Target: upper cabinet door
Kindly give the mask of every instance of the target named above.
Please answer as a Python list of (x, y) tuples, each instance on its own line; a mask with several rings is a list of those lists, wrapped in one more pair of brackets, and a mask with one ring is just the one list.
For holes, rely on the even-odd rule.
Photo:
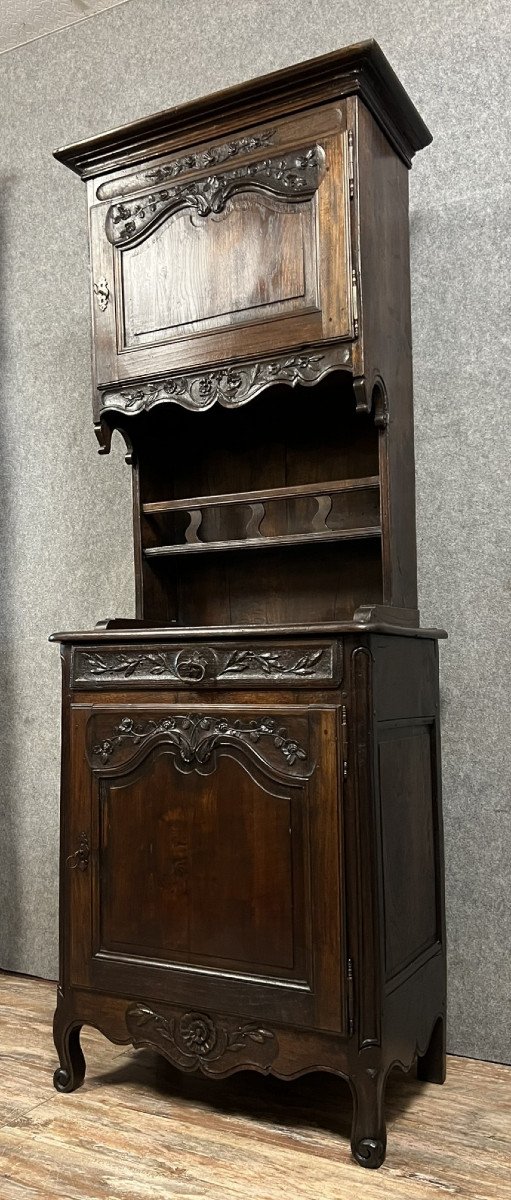
[(94, 184), (91, 220), (96, 376), (99, 387), (121, 380), (189, 369), (205, 364), (263, 356), (278, 351), (334, 339), (350, 339), (354, 336), (349, 211), (349, 153), (344, 111), (342, 106), (316, 110), (307, 116), (255, 128), (231, 141), (215, 142), (185, 154), (162, 157), (123, 174), (118, 173)]

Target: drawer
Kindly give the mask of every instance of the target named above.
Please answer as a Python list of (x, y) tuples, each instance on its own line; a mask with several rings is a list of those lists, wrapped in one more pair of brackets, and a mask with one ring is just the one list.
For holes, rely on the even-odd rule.
[(214, 686), (226, 688), (307, 688), (337, 686), (342, 678), (340, 644), (334, 640), (281, 641), (271, 640), (258, 642), (241, 640), (236, 642), (141, 644), (91, 645), (72, 648), (71, 687), (76, 690), (151, 689), (161, 689), (167, 685), (173, 689), (187, 687), (194, 689)]

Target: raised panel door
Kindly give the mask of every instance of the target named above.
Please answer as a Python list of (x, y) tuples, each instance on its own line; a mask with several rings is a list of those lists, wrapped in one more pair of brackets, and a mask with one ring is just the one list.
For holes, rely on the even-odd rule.
[(90, 843), (90, 866), (70, 879), (72, 920), (72, 983), (108, 992), (227, 1011), (248, 1011), (258, 1017), (340, 1030), (344, 1028), (342, 904), (340, 869), (336, 708), (280, 708), (272, 709), (207, 705), (200, 707), (100, 707), (76, 709), (75, 760), (82, 780), (73, 815), (75, 841), (84, 832)]
[[(270, 353), (319, 341), (353, 338), (348, 146), (343, 106), (317, 110), (305, 117), (280, 122), (269, 130), (256, 129), (230, 143), (227, 161), (216, 144), (182, 158), (163, 158), (158, 166), (109, 180), (97, 188), (91, 210), (91, 235), (97, 384), (104, 389), (115, 382)], [(105, 406), (114, 402), (108, 391)]]

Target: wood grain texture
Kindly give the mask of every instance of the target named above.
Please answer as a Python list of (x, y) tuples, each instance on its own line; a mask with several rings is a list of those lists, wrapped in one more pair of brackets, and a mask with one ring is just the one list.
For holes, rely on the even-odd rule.
[(336, 1200), (347, 1195), (352, 1200), (446, 1200), (507, 1200), (511, 1195), (509, 1164), (511, 1153), (511, 1067), (449, 1057), (447, 1082), (442, 1089), (393, 1073), (387, 1087), (387, 1112), (392, 1135), (388, 1158), (379, 1173), (360, 1172), (349, 1156), (348, 1137), (352, 1103), (345, 1083), (330, 1076), (311, 1076), (292, 1083), (243, 1074), (218, 1082), (180, 1074), (152, 1052), (111, 1047), (98, 1032), (86, 1030), (83, 1038), (90, 1062), (85, 1085), (77, 1095), (59, 1096), (51, 1089), (53, 983), (0, 974), (0, 1014), (3, 1069), (0, 1075), (0, 1167), (2, 1200), (166, 1200), (237, 1200)]
[(138, 246), (123, 251), (121, 269), (126, 347), (157, 344), (185, 327), (188, 333), (280, 315), (288, 310), (315, 305), (314, 259), (308, 254), (309, 296), (304, 272), (309, 222), (314, 220), (314, 206), (309, 220), (303, 206), (288, 207), (264, 197), (249, 196), (233, 199), (219, 218), (198, 222), (186, 210), (168, 220)]

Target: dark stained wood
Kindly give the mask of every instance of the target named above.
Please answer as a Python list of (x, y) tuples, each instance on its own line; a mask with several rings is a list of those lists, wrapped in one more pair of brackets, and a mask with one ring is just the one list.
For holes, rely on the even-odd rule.
[(363, 401), (371, 405), (382, 424), (379, 439), (383, 570), (383, 603), (413, 608), (417, 606), (413, 416), (408, 199), (408, 172), (362, 104), (357, 104), (352, 118), (356, 130), (354, 150), (356, 159), (354, 200), (357, 249), (355, 253), (360, 279), (362, 335), (353, 346), (353, 371), (356, 388)]
[[(230, 496), (209, 496), (151, 503), (142, 505), (145, 514), (196, 509), (211, 506), (229, 505), (251, 501), (294, 498), (298, 490), (294, 487), (285, 487), (262, 491), (241, 492)], [(313, 496), (352, 490), (365, 490), (379, 487), (379, 476), (373, 476), (368, 478), (325, 482), (321, 484), (306, 484), (301, 486), (300, 491), (301, 495), (309, 495)]]
[(288, 1079), (313, 1070), (331, 1071), (348, 1081), (353, 1096), (352, 1153), (360, 1166), (379, 1168), (386, 1152), (385, 1091), (389, 1070), (418, 1063), (418, 1077), (442, 1083), (445, 1067), (445, 946), (438, 698), (438, 630), (418, 629), (416, 576), (407, 163), (430, 136), (375, 43), (365, 43), (57, 153), (88, 181), (95, 372), (95, 428), (104, 453), (116, 428), (125, 439), (132, 476), (137, 619), (105, 621), (93, 632), (58, 634), (64, 663), (61, 837), (61, 965), (54, 1037), (60, 1060), (54, 1086), (65, 1093), (81, 1085), (85, 1070), (79, 1029), (90, 1023), (116, 1043), (156, 1050), (181, 1070), (218, 1078), (247, 1069)]
[(431, 728), (430, 723), (380, 725), (378, 737), (378, 768), (382, 831), (382, 849), (385, 902), (385, 978), (390, 979), (424, 950), (438, 942), (434, 830)]
[[(229, 220), (204, 223), (199, 231), (187, 212), (177, 214), (135, 247), (123, 250), (121, 266), (125, 348), (161, 343), (185, 325), (189, 333), (214, 329), (228, 322), (245, 323), (252, 318), (264, 319), (316, 305), (315, 262), (310, 252), (311, 236), (306, 242), (302, 204), (287, 210), (284, 205), (266, 200), (254, 199), (249, 210), (246, 200), (233, 201), (229, 207)], [(253, 251), (251, 256), (238, 254), (240, 242)], [(171, 272), (165, 269), (168, 262), (174, 264)], [(222, 262), (222, 271), (218, 272), (218, 262)]]
[[(135, 770), (100, 785), (101, 821), (101, 894), (96, 897), (101, 916), (100, 946), (110, 953), (215, 966), (221, 962), (227, 969), (288, 977), (295, 966), (304, 974), (304, 962), (295, 964), (292, 899), (296, 902), (295, 919), (299, 921), (301, 891), (303, 897), (303, 835), (298, 828), (297, 874), (293, 879), (292, 828), (292, 795), (270, 793), (223, 757), (213, 777), (200, 777), (176, 771), (171, 755), (153, 753), (151, 761), (145, 760)], [(130, 812), (130, 825), (126, 827), (125, 813)], [(146, 838), (147, 827), (156, 835)]]
[(379, 538), (381, 534), (379, 526), (366, 528), (358, 527), (353, 529), (323, 530), (306, 533), (292, 533), (280, 536), (276, 535), (266, 538), (262, 535), (258, 538), (244, 537), (246, 538), (219, 541), (191, 542), (180, 545), (163, 545), (146, 549), (145, 553), (146, 557), (161, 556), (202, 551), (213, 551), (237, 549), (266, 549), (269, 542), (278, 547), (289, 547), (322, 541), (329, 542), (344, 540), (371, 538)]

